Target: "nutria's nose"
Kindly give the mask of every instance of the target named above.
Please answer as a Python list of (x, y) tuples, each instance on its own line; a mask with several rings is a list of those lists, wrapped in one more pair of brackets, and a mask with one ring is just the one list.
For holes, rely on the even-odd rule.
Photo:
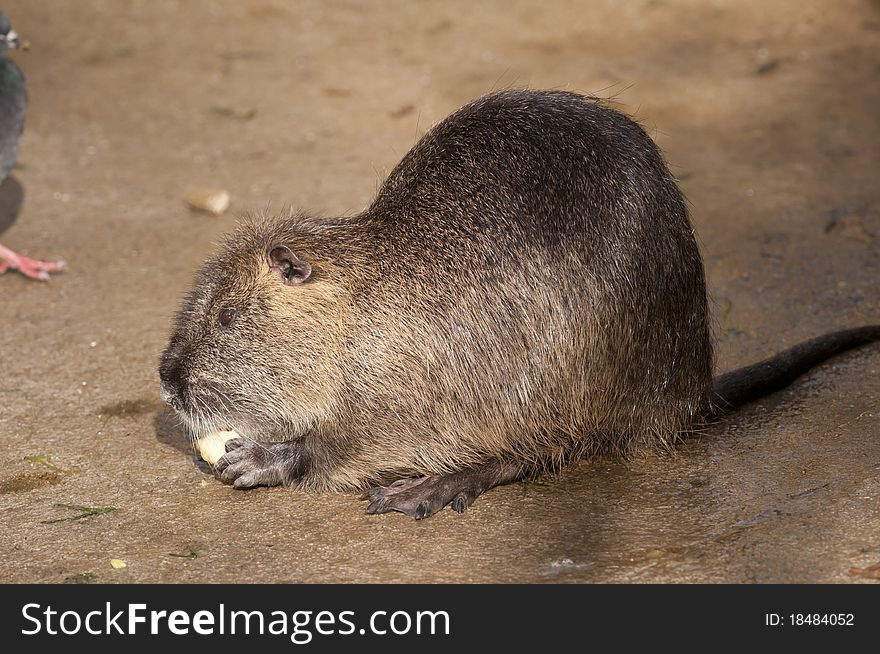
[(185, 368), (176, 359), (169, 357), (164, 357), (160, 365), (159, 372), (161, 384), (161, 391), (162, 399), (172, 407), (177, 410), (182, 410), (185, 403), (187, 390)]

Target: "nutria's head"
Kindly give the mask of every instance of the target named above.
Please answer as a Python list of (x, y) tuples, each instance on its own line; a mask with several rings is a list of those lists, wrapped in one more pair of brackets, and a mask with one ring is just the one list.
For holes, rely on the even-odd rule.
[(248, 220), (229, 236), (217, 254), (204, 263), (179, 312), (159, 367), (163, 399), (178, 412), (195, 437), (220, 429), (233, 429), (244, 437), (259, 440), (286, 440), (300, 436), (331, 411), (339, 378), (337, 353), (341, 328), (338, 273), (335, 263), (321, 252), (320, 237), (308, 231), (309, 219), (299, 216), (275, 220)]

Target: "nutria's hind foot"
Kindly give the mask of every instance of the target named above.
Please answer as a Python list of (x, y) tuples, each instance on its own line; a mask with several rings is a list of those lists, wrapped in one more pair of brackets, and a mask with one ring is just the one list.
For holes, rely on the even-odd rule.
[(509, 462), (494, 461), (486, 464), (443, 475), (437, 475), (399, 480), (387, 487), (376, 487), (364, 493), (360, 498), (371, 501), (367, 509), (367, 513), (376, 514), (394, 511), (403, 513), (418, 520), (429, 517), (449, 504), (456, 512), (461, 513), (472, 504), (479, 495), (496, 486), (512, 482), (522, 478), (526, 468), (520, 464)]

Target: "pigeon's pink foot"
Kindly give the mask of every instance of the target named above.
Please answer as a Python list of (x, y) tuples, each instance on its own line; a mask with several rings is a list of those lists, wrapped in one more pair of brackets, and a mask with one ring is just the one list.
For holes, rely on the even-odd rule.
[(0, 244), (0, 275), (11, 269), (16, 270), (25, 276), (35, 280), (46, 281), (49, 279), (49, 273), (64, 270), (66, 265), (64, 261), (47, 262), (33, 259), (20, 255)]

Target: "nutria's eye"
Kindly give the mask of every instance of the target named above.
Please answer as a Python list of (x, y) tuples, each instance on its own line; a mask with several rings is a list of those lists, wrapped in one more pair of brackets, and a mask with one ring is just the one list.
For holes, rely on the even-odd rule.
[(231, 308), (225, 308), (220, 312), (219, 317), (219, 322), (221, 326), (227, 326), (233, 321), (237, 314), (237, 309), (229, 307)]

